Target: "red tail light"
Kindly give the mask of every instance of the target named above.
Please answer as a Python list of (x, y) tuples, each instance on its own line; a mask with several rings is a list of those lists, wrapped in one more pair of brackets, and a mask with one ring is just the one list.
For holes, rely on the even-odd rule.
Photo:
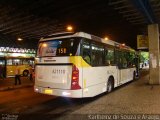
[(81, 89), (81, 87), (79, 85), (79, 70), (78, 69), (74, 64), (72, 70), (72, 75), (71, 88), (72, 90)]

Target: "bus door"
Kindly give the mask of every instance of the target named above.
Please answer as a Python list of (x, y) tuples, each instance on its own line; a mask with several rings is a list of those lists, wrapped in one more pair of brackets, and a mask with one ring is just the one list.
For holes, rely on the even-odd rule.
[(116, 50), (115, 55), (115, 61), (119, 70), (118, 74), (119, 78), (118, 80), (118, 84), (122, 84), (129, 78), (127, 77), (128, 75), (127, 62), (125, 54), (125, 52), (120, 50)]
[(6, 65), (5, 58), (0, 58), (0, 75), (1, 79), (2, 77), (6, 77)]
[(117, 51), (117, 56), (116, 54), (117, 59), (117, 63), (119, 70), (119, 84), (122, 84), (128, 81), (133, 79), (133, 71), (134, 71), (132, 59), (133, 58), (133, 54), (132, 56), (129, 52), (123, 50), (119, 51), (121, 50)]

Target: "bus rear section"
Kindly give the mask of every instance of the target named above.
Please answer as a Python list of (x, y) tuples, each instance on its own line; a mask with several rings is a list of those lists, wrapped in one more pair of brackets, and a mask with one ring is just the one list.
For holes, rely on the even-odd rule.
[(40, 42), (37, 54), (37, 60), (35, 68), (35, 84), (34, 88), (35, 92), (52, 95), (68, 97), (77, 98), (81, 98), (82, 96), (82, 68), (80, 68), (77, 64), (78, 62), (79, 66), (81, 64), (81, 60), (76, 58), (79, 58), (79, 56), (75, 56), (79, 54), (78, 52), (77, 52), (79, 48), (79, 42), (80, 42), (79, 38), (67, 38), (58, 40), (53, 40), (42, 42)]
[(82, 97), (82, 92), (80, 83), (79, 70), (76, 66), (72, 64), (68, 65), (58, 65), (58, 68), (57, 65), (51, 65), (53, 64), (48, 65), (42, 64), (37, 64), (36, 67), (36, 72), (35, 91), (41, 93), (53, 95), (59, 96), (74, 97)]

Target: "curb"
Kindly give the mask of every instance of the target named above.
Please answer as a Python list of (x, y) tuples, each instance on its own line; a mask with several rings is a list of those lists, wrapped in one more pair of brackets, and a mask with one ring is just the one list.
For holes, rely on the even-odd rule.
[(18, 85), (14, 86), (16, 85), (8, 86), (0, 88), (0, 92), (3, 91), (11, 90), (16, 89), (28, 87), (33, 87), (34, 84), (28, 84), (24, 85)]

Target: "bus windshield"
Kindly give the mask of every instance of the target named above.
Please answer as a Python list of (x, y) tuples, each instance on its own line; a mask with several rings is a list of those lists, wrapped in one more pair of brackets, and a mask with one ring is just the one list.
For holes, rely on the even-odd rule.
[(39, 43), (37, 54), (37, 57), (45, 57), (60, 56), (75, 56), (77, 52), (78, 46), (80, 42), (80, 39), (82, 38), (73, 37), (71, 38), (56, 39), (42, 42)]

